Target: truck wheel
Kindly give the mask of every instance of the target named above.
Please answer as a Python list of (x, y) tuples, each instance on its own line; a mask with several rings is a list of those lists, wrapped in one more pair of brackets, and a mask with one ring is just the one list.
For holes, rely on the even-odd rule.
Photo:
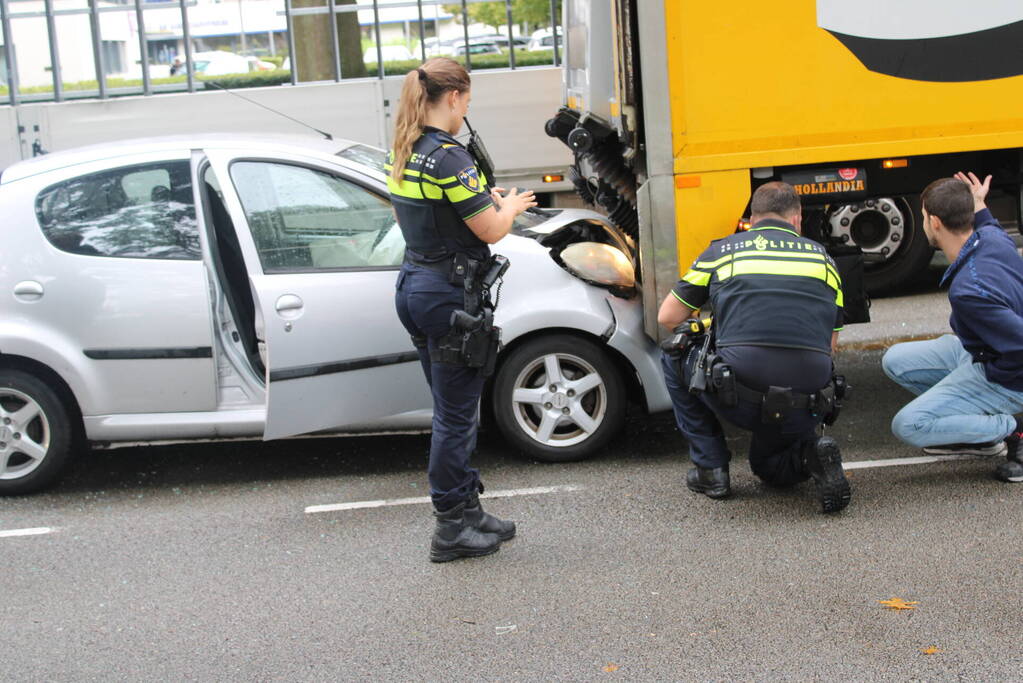
[(513, 445), (538, 460), (549, 462), (560, 462), (583, 459), (607, 442), (622, 427), (626, 406), (626, 396), (621, 375), (605, 349), (588, 340), (565, 334), (555, 334), (532, 339), (515, 349), (504, 359), (495, 379), (493, 394), (494, 417), (501, 432)]
[(17, 369), (0, 369), (0, 495), (17, 495), (37, 492), (52, 484), (62, 473), (71, 455), (73, 440), (73, 431), (68, 409), (59, 397), (50, 387), (33, 375)]
[(907, 283), (929, 265), (934, 250), (928, 243), (922, 227), (919, 196), (905, 197), (871, 199), (859, 203), (840, 206), (830, 214), (829, 220), (832, 237), (845, 244), (853, 244), (860, 247), (868, 259), (865, 270), (865, 284), (868, 294), (872, 296), (888, 294)]

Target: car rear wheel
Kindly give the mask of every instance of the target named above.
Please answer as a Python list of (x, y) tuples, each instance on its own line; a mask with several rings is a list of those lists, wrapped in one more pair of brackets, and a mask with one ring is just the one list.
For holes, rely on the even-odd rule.
[(71, 454), (73, 439), (72, 426), (68, 410), (58, 395), (46, 384), (33, 375), (17, 369), (0, 369), (0, 495), (18, 495), (36, 492), (50, 485), (61, 475)]
[(512, 350), (503, 361), (495, 379), (493, 401), (495, 421), (503, 434), (515, 446), (540, 461), (561, 462), (585, 458), (602, 446), (622, 427), (626, 406), (626, 395), (620, 373), (604, 348), (584, 338), (561, 334), (537, 337)]

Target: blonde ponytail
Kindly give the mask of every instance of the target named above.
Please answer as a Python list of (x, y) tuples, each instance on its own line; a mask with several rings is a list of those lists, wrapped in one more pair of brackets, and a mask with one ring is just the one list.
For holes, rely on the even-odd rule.
[(469, 75), (463, 66), (448, 58), (438, 57), (426, 61), (421, 67), (407, 73), (402, 87), (395, 126), (391, 177), (395, 182), (402, 183), (404, 171), (411, 155), (413, 146), (422, 134), (427, 118), (428, 105), (437, 102), (447, 91), (467, 92), (470, 87)]
[(395, 127), (391, 176), (396, 182), (400, 183), (414, 144), (421, 135), (426, 120), (427, 102), (427, 88), (420, 78), (417, 70), (413, 70), (406, 75), (401, 92)]

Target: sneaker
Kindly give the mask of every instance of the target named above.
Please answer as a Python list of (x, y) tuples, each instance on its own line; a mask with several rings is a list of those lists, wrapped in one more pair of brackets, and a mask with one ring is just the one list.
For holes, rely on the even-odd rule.
[(995, 476), (998, 480), (1009, 483), (1019, 483), (1023, 482), (1023, 464), (1015, 461), (1008, 461), (999, 465), (995, 471)]
[(923, 452), (929, 455), (964, 455), (987, 456), (999, 456), (1004, 455), (1007, 451), (1007, 447), (1005, 441), (990, 442), (971, 444), (963, 443), (933, 446), (923, 448)]
[(804, 469), (814, 479), (822, 512), (829, 513), (841, 511), (848, 505), (851, 499), (851, 488), (845, 476), (837, 442), (832, 437), (822, 437), (813, 441), (806, 441), (801, 452)]
[(1005, 440), (1007, 462), (998, 466), (995, 471), (995, 477), (1001, 481), (1011, 483), (1018, 483), (1023, 482), (1023, 431), (1018, 421), (1017, 428)]

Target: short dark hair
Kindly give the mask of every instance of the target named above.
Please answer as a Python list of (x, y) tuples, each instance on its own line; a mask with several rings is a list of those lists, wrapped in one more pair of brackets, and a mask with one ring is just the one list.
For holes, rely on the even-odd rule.
[(971, 229), (974, 223), (974, 200), (970, 189), (967, 184), (955, 178), (947, 177), (932, 181), (924, 190), (921, 196), (923, 207), (928, 214), (938, 217), (947, 229), (953, 232), (965, 232)]
[(760, 186), (753, 194), (751, 202), (751, 215), (775, 214), (783, 216), (799, 213), (801, 209), (800, 198), (794, 187), (787, 183), (779, 181), (773, 181)]

